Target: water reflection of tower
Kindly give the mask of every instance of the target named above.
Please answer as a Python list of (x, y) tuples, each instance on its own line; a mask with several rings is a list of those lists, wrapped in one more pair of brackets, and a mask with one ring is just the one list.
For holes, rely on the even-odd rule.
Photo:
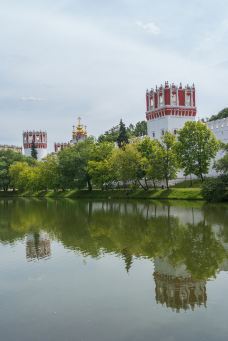
[(45, 258), (50, 256), (51, 254), (51, 245), (49, 237), (47, 233), (43, 232), (35, 232), (27, 235), (26, 246), (26, 256), (27, 260), (32, 260)]
[(174, 311), (179, 312), (182, 310), (195, 309), (195, 307), (206, 306), (207, 297), (206, 292), (206, 281), (202, 280), (194, 280), (186, 269), (185, 265), (181, 264), (175, 267), (174, 267), (165, 259), (156, 259), (154, 263), (155, 263), (155, 270), (154, 274), (156, 299), (157, 303), (160, 303), (168, 308), (170, 308)]

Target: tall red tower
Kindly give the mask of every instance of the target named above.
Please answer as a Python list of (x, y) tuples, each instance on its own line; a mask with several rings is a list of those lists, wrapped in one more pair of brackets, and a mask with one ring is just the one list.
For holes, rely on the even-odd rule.
[(165, 86), (161, 85), (161, 86), (146, 92), (146, 116), (148, 127), (148, 135), (154, 138), (159, 138), (163, 135), (165, 131), (171, 131), (175, 133), (178, 129), (182, 128), (185, 122), (189, 120), (194, 120), (197, 112), (196, 106), (195, 89), (195, 85), (182, 87), (182, 83), (178, 86), (165, 82)]

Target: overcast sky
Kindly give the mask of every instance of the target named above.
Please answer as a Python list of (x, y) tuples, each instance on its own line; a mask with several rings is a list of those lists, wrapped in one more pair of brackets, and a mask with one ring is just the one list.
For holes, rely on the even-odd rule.
[(145, 90), (166, 81), (196, 84), (198, 115), (203, 118), (217, 112), (228, 105), (228, 0), (193, 0), (189, 1), (177, 0), (112, 0), (0, 0), (0, 144), (4, 143), (22, 145), (22, 131), (28, 129), (47, 129), (49, 141), (49, 150), (53, 150), (53, 141), (62, 142), (68, 141), (71, 137), (72, 126), (80, 114), (90, 133), (96, 136), (118, 123), (121, 117), (128, 124), (145, 119)]

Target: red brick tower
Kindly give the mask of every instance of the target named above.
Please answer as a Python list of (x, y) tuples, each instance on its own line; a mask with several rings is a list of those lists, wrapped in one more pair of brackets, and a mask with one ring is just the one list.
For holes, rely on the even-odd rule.
[(197, 112), (196, 106), (195, 91), (195, 85), (190, 86), (188, 85), (183, 88), (181, 83), (179, 87), (173, 84), (171, 85), (167, 82), (165, 82), (165, 86), (161, 86), (146, 92), (146, 115), (148, 126), (148, 136), (159, 139), (161, 138), (165, 131), (170, 131), (175, 133), (178, 129), (182, 128), (185, 122), (189, 120), (194, 120)]

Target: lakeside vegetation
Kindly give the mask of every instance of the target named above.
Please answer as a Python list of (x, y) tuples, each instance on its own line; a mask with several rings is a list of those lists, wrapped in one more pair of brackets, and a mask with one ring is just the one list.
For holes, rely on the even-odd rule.
[(106, 200), (115, 199), (146, 199), (169, 200), (203, 200), (201, 188), (177, 188), (173, 187), (175, 188), (150, 190), (146, 191), (141, 189), (130, 190), (125, 190), (121, 189), (117, 190), (95, 190), (91, 191), (85, 190), (70, 190), (60, 191), (48, 190), (19, 192), (17, 191), (0, 192), (0, 197), (19, 197), (56, 198), (64, 198), (87, 199), (108, 199)]
[[(216, 164), (216, 168), (222, 175), (218, 178), (205, 180), (212, 161), (218, 151), (222, 147), (208, 127), (203, 122), (187, 122), (183, 128), (175, 135), (166, 131), (160, 141), (151, 139), (147, 136), (130, 138), (129, 132), (121, 120), (118, 133), (113, 136), (113, 131), (107, 132), (97, 141), (91, 137), (74, 145), (68, 147), (56, 154), (52, 154), (42, 161), (36, 161), (36, 153), (33, 149), (33, 157), (26, 157), (11, 151), (0, 151), (0, 187), (5, 193), (9, 190), (17, 190), (17, 195), (34, 195), (38, 194), (42, 195), (88, 197), (132, 197), (167, 199), (202, 199), (202, 195), (207, 200), (225, 200), (227, 196), (228, 158), (227, 154)], [(198, 179), (196, 188), (196, 180), (190, 182), (191, 188), (170, 187), (171, 180), (175, 180), (180, 169), (187, 176), (195, 175)], [(143, 135), (144, 127), (140, 125), (140, 130)], [(90, 194), (85, 194), (87, 189)]]

